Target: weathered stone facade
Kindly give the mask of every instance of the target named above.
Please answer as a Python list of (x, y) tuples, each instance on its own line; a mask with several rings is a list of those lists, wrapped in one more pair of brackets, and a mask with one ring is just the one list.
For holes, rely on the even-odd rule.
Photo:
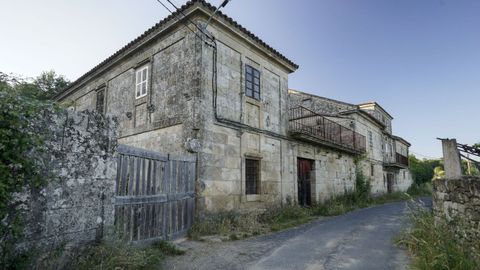
[(113, 225), (116, 162), (115, 155), (117, 121), (94, 112), (87, 111), (80, 113), (65, 111), (58, 112), (44, 111), (43, 120), (36, 123), (35, 130), (42, 131), (45, 141), (45, 151), (40, 152), (43, 167), (48, 169), (45, 173), (47, 185), (39, 190), (27, 190), (23, 193), (16, 196), (21, 203), (25, 219), (24, 240), (18, 247), (36, 248), (43, 250), (52, 250), (60, 244), (85, 242), (101, 238), (105, 229)]
[[(413, 181), (407, 164), (401, 164), (397, 159), (398, 154), (407, 159), (410, 144), (401, 138), (391, 134), (391, 122), (393, 118), (376, 103), (370, 103), (359, 105), (351, 104), (302, 92), (297, 90), (289, 90), (289, 107), (303, 106), (347, 128), (353, 130), (366, 137), (366, 152), (359, 164), (364, 174), (369, 178), (373, 193), (378, 194), (389, 192), (401, 191), (405, 191), (409, 188)], [(355, 171), (355, 166), (353, 163), (349, 169)]]
[(439, 219), (444, 219), (450, 222), (454, 222), (452, 225), (458, 236), (460, 237), (476, 250), (476, 255), (480, 250), (480, 178), (476, 177), (469, 177), (465, 176), (460, 179), (441, 179), (433, 181), (433, 207), (434, 215)]
[[(288, 75), (296, 70), (297, 66), (226, 16), (220, 13), (211, 20), (208, 30), (215, 40), (206, 37), (198, 31), (194, 34), (181, 23), (171, 18), (166, 19), (72, 84), (68, 90), (56, 97), (60, 101), (71, 101), (75, 110), (94, 109), (98, 106), (97, 94), (100, 90), (107, 92), (102, 104), (106, 112), (117, 116), (120, 122), (118, 142), (155, 151), (184, 154), (193, 151), (197, 156), (197, 209), (213, 211), (231, 209), (247, 209), (263, 207), (270, 204), (280, 204), (288, 200), (298, 201), (297, 158), (312, 160), (312, 201), (320, 201), (353, 188), (355, 179), (355, 155), (341, 152), (331, 148), (296, 140), (289, 136), (289, 106), (309, 102), (290, 95), (288, 88)], [(196, 0), (189, 3), (181, 9), (190, 20), (201, 26), (215, 9), (204, 1)], [(331, 114), (338, 120), (355, 121), (347, 117), (339, 118), (338, 113), (358, 108), (356, 105), (333, 101), (315, 105), (313, 109)], [(246, 194), (246, 159), (258, 160), (259, 184), (257, 194)], [(258, 70), (260, 77), (260, 98), (256, 99), (246, 95), (246, 65)], [(135, 95), (135, 73), (138, 68), (147, 66), (148, 72), (147, 95), (138, 99)], [(374, 180), (382, 184), (383, 161), (377, 148), (375, 168)], [(377, 188), (380, 193), (387, 188)]]

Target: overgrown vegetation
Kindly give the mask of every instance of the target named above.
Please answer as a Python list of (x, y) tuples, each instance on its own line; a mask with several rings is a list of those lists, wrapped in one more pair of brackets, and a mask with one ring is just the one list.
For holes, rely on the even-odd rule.
[(331, 216), (340, 215), (353, 210), (379, 204), (409, 199), (412, 196), (422, 196), (430, 193), (428, 186), (424, 185), (416, 186), (410, 189), (411, 195), (399, 192), (377, 196), (370, 195), (370, 184), (359, 169), (356, 174), (356, 187), (354, 191), (347, 191), (343, 194), (329, 199), (321, 203), (308, 207), (301, 207), (297, 205), (289, 205), (282, 207), (274, 206), (261, 213), (242, 213), (235, 211), (224, 212), (211, 215), (202, 220), (195, 223), (189, 232), (189, 237), (196, 240), (201, 239), (202, 236), (215, 235), (220, 235), (229, 236), (230, 240), (235, 240), (272, 231), (277, 231), (303, 224), (321, 216)]
[(141, 246), (136, 246), (120, 241), (104, 242), (83, 247), (79, 250), (77, 250), (70, 255), (70, 259), (65, 268), (69, 269), (90, 270), (97, 269), (101, 270), (116, 269), (161, 269), (161, 263), (166, 255), (181, 255), (186, 252), (179, 249), (169, 242), (163, 241), (158, 241), (149, 245)]
[(20, 209), (23, 207), (21, 202), (15, 200), (15, 195), (23, 191), (37, 191), (46, 184), (44, 175), (47, 168), (42, 168), (42, 162), (36, 159), (43, 150), (43, 139), (40, 132), (36, 128), (35, 123), (42, 116), (41, 112), (46, 109), (53, 110), (57, 108), (50, 102), (45, 100), (59, 87), (63, 87), (67, 81), (58, 77), (54, 72), (46, 72), (31, 82), (21, 78), (5, 74), (0, 72), (0, 206), (0, 268), (9, 269), (26, 261), (26, 255), (17, 253), (13, 245), (21, 238), (23, 229)]
[(423, 207), (416, 206), (411, 212), (410, 216), (412, 224), (412, 227), (401, 235), (397, 241), (397, 243), (407, 248), (414, 257), (412, 268), (417, 269), (457, 269), (461, 270), (474, 269), (478, 269), (480, 261), (471, 256), (472, 252), (456, 238), (454, 232), (450, 230), (447, 223), (438, 219), (436, 223), (432, 211)]
[(443, 161), (440, 159), (419, 159), (413, 155), (409, 155), (409, 167), (414, 181), (417, 185), (421, 185), (425, 183), (431, 182), (434, 177), (434, 169), (437, 167), (443, 168)]

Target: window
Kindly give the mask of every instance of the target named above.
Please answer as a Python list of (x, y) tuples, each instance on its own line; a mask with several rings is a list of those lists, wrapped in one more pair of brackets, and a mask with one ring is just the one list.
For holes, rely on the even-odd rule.
[(369, 146), (371, 148), (373, 148), (373, 135), (371, 131), (368, 131)]
[(407, 172), (403, 171), (403, 179), (406, 179), (406, 173)]
[(99, 90), (97, 90), (96, 95), (96, 108), (97, 112), (102, 113), (103, 115), (104, 111), (104, 99), (105, 89), (103, 88)]
[(371, 164), (371, 176), (374, 176), (374, 164)]
[(251, 159), (246, 159), (245, 162), (245, 174), (246, 190), (246, 194), (260, 194), (259, 182), (259, 160)]
[(144, 66), (136, 70), (136, 82), (135, 95), (137, 99), (147, 95), (148, 77), (148, 66)]
[(260, 100), (260, 72), (256, 69), (246, 64), (245, 69), (245, 92), (246, 96), (251, 97), (257, 100)]

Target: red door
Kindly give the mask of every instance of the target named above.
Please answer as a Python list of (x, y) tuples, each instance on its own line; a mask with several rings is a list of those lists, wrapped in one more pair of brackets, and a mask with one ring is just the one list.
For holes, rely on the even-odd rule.
[(297, 182), (298, 186), (298, 201), (299, 205), (306, 206), (311, 206), (311, 182), (312, 174), (313, 160), (298, 158), (297, 161), (297, 170), (298, 178)]

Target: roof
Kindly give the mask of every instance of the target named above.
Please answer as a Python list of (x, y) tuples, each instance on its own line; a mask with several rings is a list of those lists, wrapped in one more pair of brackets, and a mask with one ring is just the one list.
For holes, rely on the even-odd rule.
[(341, 104), (354, 107), (358, 107), (357, 105), (341, 101), (329, 98), (324, 97), (309, 93), (294, 89), (290, 89), (287, 91), (294, 93), (300, 94), (308, 96), (322, 99), (330, 101)]
[[(56, 99), (66, 92), (70, 89), (73, 88), (89, 76), (98, 71), (116, 58), (121, 58), (121, 55), (129, 49), (141, 44), (149, 35), (165, 26), (166, 24), (171, 22), (183, 13), (197, 4), (205, 8), (212, 13), (217, 9), (212, 5), (204, 0), (190, 0), (176, 11), (147, 30), (142, 34), (114, 53), (74, 81), (61, 92), (54, 97)], [(254, 34), (245, 28), (237, 22), (220, 11), (218, 11), (216, 16), (221, 18), (237, 29), (270, 52), (274, 55), (293, 67), (293, 69), (298, 69), (299, 66), (279, 52), (270, 46)]]
[[(320, 96), (308, 93), (293, 89), (289, 89), (289, 93), (299, 94), (316, 98), (324, 99), (325, 100), (344, 105), (349, 106), (350, 106), (354, 109), (341, 111), (337, 114), (340, 115), (347, 115), (355, 113), (358, 113), (369, 119), (375, 123), (382, 127), (385, 127), (385, 124), (380, 121), (370, 114), (364, 111), (359, 108), (360, 105), (357, 105), (337, 100)], [(334, 115), (329, 115), (332, 116)]]
[(391, 136), (396, 140), (401, 142), (407, 145), (407, 146), (411, 146), (411, 143), (410, 143), (401, 137), (393, 135)]
[(392, 119), (394, 119), (392, 115), (391, 115), (381, 106), (376, 102), (374, 101), (370, 101), (372, 102), (369, 102), (358, 104), (359, 107), (371, 105), (377, 106), (378, 107), (386, 114)]
[(349, 114), (358, 113), (369, 119), (380, 126), (384, 128), (386, 125), (370, 114), (360, 109), (353, 109), (355, 110), (344, 111), (339, 113), (339, 114), (343, 114), (347, 115)]

